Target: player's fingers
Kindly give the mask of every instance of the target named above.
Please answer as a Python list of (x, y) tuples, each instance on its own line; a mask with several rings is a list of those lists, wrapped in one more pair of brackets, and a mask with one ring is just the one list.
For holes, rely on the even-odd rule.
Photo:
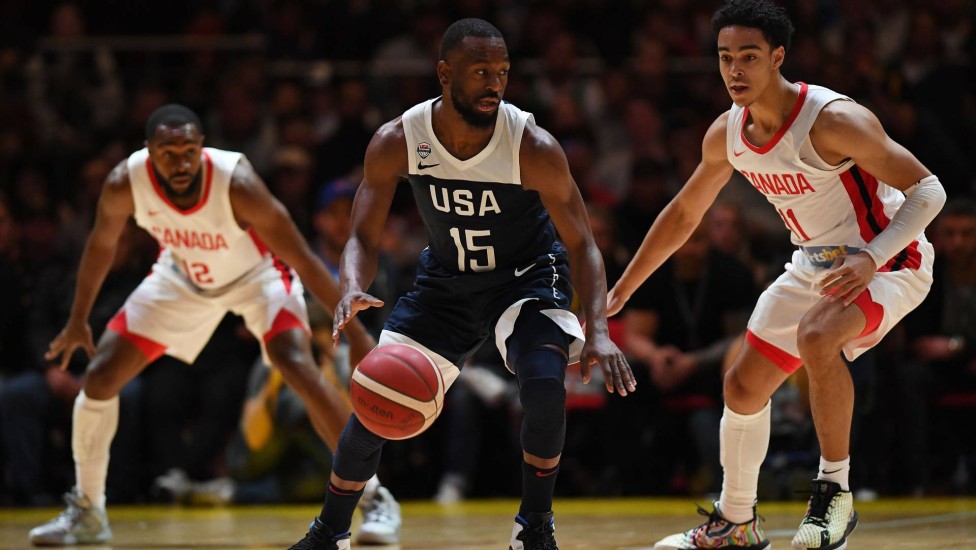
[(867, 287), (864, 285), (858, 285), (845, 296), (844, 307), (850, 306)]
[(95, 352), (95, 347), (93, 343), (94, 342), (88, 341), (85, 345), (85, 350), (89, 359), (90, 359), (94, 356)]
[(632, 392), (636, 390), (636, 381), (633, 375), (633, 373), (626, 359), (622, 357), (618, 357), (618, 364), (621, 374), (623, 382), (628, 391)]
[(71, 357), (76, 347), (75, 345), (69, 345), (63, 350), (63, 354), (61, 359), (60, 370), (66, 370), (70, 362)]
[(580, 362), (579, 361), (581, 378), (584, 384), (588, 384), (591, 379), (591, 366), (586, 358), (582, 358)]
[(623, 369), (619, 358), (615, 357), (611, 357), (608, 362), (613, 363), (613, 369), (612, 367), (614, 384), (619, 395), (624, 396), (628, 396), (628, 389), (623, 380)]

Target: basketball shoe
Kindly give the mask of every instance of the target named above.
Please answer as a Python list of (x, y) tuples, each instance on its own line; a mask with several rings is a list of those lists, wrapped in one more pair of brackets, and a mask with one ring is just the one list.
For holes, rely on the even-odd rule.
[(857, 525), (858, 516), (853, 507), (853, 499), (851, 491), (843, 491), (838, 483), (818, 479), (812, 481), (812, 493), (805, 516), (792, 542), (792, 550), (840, 550), (847, 547), (847, 538)]
[(716, 500), (713, 504), (713, 511), (710, 512), (699, 506), (698, 513), (709, 518), (706, 522), (699, 526), (686, 532), (668, 536), (655, 544), (654, 549), (660, 550), (734, 549), (747, 550), (761, 550), (770, 547), (770, 542), (765, 534), (755, 507), (753, 517), (750, 521), (743, 523), (734, 523), (722, 517)]
[(40, 526), (33, 528), (29, 533), (29, 539), (32, 544), (40, 546), (63, 546), (83, 544), (96, 544), (108, 542), (112, 537), (112, 533), (108, 523), (107, 516), (104, 508), (96, 507), (76, 488), (63, 495), (67, 508), (56, 518)]
[(372, 545), (380, 545), (397, 544), (399, 540), (400, 529), (402, 522), (400, 505), (396, 501), (391, 493), (384, 486), (380, 486), (371, 494), (364, 494), (359, 504), (359, 508), (363, 515), (363, 520), (356, 539), (357, 544)]
[(331, 529), (316, 517), (310, 525), (309, 530), (305, 537), (293, 546), (288, 550), (350, 550), (349, 532), (343, 533), (338, 535), (334, 535)]
[(558, 550), (554, 534), (554, 527), (553, 512), (546, 513), (527, 513), (525, 517), (517, 515), (515, 519), (509, 550)]

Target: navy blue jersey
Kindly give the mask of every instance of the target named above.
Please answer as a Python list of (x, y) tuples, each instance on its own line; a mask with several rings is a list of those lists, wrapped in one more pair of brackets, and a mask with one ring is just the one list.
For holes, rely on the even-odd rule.
[(432, 107), (439, 98), (419, 104), (407, 111), (402, 118), (409, 156), (409, 180), (415, 200), (427, 230), (431, 255), (448, 272), (459, 274), (522, 268), (542, 255), (554, 252), (556, 233), (537, 192), (522, 189), (519, 165), (519, 150), (524, 129), (535, 122), (532, 115), (504, 102), (500, 105), (496, 124), (490, 143), (476, 156), (462, 161), (451, 155), (438, 141), (431, 124)]

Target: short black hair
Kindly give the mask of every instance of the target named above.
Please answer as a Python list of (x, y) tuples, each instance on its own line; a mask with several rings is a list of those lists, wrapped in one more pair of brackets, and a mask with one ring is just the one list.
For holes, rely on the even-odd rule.
[(199, 116), (193, 111), (187, 107), (179, 104), (172, 103), (163, 106), (154, 111), (150, 116), (147, 122), (146, 129), (146, 140), (151, 141), (156, 131), (159, 126), (175, 127), (190, 124), (195, 125), (199, 132), (203, 135), (203, 127)]
[(474, 18), (466, 18), (457, 21), (450, 25), (445, 31), (441, 41), (439, 55), (441, 60), (445, 60), (448, 53), (457, 48), (464, 38), (470, 37), (483, 38), (497, 38), (504, 39), (500, 31), (492, 24), (482, 19)]
[(726, 4), (714, 13), (712, 20), (712, 29), (716, 36), (723, 28), (734, 25), (759, 29), (773, 50), (782, 45), (787, 52), (790, 48), (792, 35), (795, 29), (784, 8), (776, 5), (769, 0), (727, 0)]
[(947, 201), (940, 212), (940, 216), (955, 216), (976, 218), (976, 202), (967, 198), (954, 198)]

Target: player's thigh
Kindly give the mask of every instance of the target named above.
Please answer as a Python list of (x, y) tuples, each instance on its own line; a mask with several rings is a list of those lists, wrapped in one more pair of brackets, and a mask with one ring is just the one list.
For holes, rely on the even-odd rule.
[[(302, 283), (292, 271), (283, 272), (270, 266), (253, 274), (246, 279), (236, 284), (232, 292), (221, 298), (222, 303), (231, 311), (242, 316), (247, 328), (261, 344), (264, 360), (271, 365), (273, 359), (269, 354), (269, 346), (274, 340), (278, 361), (289, 359), (295, 354), (301, 355), (303, 349), (310, 354), (308, 339), (310, 328)], [(287, 333), (302, 333), (286, 335), (278, 340), (278, 336)], [(295, 349), (292, 344), (299, 345)]]

